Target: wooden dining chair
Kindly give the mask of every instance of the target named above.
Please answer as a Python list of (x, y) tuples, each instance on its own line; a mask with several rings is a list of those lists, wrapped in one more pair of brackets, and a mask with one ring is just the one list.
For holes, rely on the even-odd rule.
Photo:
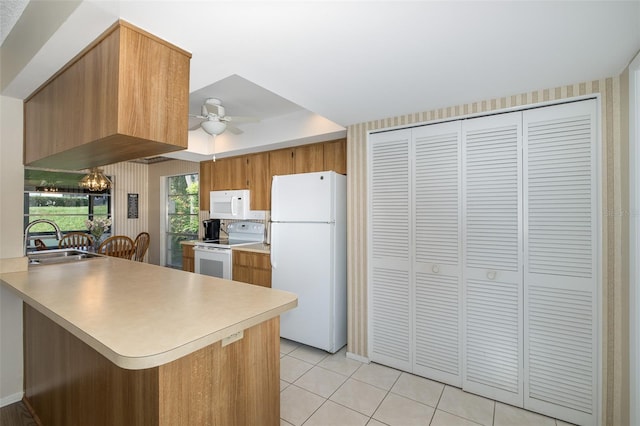
[(40, 239), (36, 239), (34, 242), (35, 246), (37, 251), (41, 251), (46, 250), (48, 249), (45, 243)]
[(97, 249), (97, 253), (109, 256), (122, 258), (131, 259), (134, 251), (134, 241), (129, 237), (122, 235), (114, 235), (104, 240)]
[(134, 241), (134, 249), (133, 260), (140, 262), (143, 262), (144, 258), (149, 246), (150, 242), (150, 234), (146, 232), (140, 232), (136, 237)]
[(65, 234), (58, 244), (58, 248), (73, 248), (83, 250), (88, 250), (93, 248), (94, 240), (92, 235), (86, 233), (80, 232), (70, 232)]

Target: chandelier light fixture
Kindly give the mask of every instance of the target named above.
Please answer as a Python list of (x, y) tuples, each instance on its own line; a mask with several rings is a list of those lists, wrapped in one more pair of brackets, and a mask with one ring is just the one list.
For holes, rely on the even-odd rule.
[(92, 168), (89, 173), (80, 180), (79, 185), (81, 187), (89, 190), (90, 191), (103, 191), (111, 187), (112, 183), (108, 177), (104, 175), (102, 169), (96, 168)]

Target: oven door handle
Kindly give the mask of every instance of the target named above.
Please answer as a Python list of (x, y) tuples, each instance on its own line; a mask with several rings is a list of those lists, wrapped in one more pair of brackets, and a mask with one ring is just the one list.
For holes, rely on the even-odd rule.
[(194, 246), (194, 251), (206, 252), (213, 253), (223, 252), (227, 250), (229, 250), (228, 249), (216, 247), (212, 247)]

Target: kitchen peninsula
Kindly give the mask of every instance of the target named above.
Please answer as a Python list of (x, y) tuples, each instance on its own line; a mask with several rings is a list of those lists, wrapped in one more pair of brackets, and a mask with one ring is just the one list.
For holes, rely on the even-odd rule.
[(25, 271), (0, 273), (2, 283), (24, 300), (25, 402), (45, 425), (73, 424), (182, 425), (208, 424), (215, 425), (249, 424), (276, 425), (280, 423), (279, 388), (279, 315), (297, 306), (297, 297), (290, 293), (111, 257), (99, 257), (73, 263), (30, 267)]

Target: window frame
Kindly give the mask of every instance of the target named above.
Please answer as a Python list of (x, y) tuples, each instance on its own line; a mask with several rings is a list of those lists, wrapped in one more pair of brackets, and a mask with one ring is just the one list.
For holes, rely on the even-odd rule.
[[(106, 197), (105, 203), (100, 203), (100, 207), (106, 204), (107, 210), (105, 216), (113, 221), (115, 198), (111, 188), (104, 191), (94, 192), (79, 187), (63, 186), (59, 187), (49, 184), (45, 184), (38, 186), (28, 184), (27, 179), (27, 174), (31, 171), (36, 171), (40, 174), (57, 174), (78, 175), (78, 181), (87, 173), (62, 170), (53, 170), (30, 168), (25, 168), (25, 175), (23, 183), (23, 230), (34, 220), (38, 218), (46, 218), (58, 223), (56, 218), (65, 217), (81, 217), (83, 221), (88, 220), (93, 220), (96, 216), (103, 217), (103, 213), (96, 213), (95, 208), (97, 207), (96, 198), (101, 197)], [(63, 197), (68, 195), (75, 196), (87, 197), (87, 214), (53, 214), (49, 215), (31, 212), (31, 202), (32, 196), (59, 196)], [(45, 231), (29, 231), (29, 241), (37, 238), (44, 239), (56, 239), (55, 230), (52, 228)], [(61, 233), (65, 234), (71, 232), (88, 232), (86, 225), (79, 229), (63, 229)], [(113, 223), (104, 234), (108, 236), (113, 233), (114, 228)], [(113, 176), (108, 177), (113, 181)]]
[[(182, 269), (182, 250), (180, 246), (180, 241), (188, 241), (198, 238), (200, 217), (199, 204), (200, 190), (193, 194), (181, 194), (191, 196), (195, 198), (191, 205), (195, 206), (195, 213), (183, 214), (177, 215), (170, 212), (170, 198), (176, 194), (171, 194), (170, 181), (173, 178), (182, 177), (191, 175), (197, 177), (198, 189), (200, 186), (200, 176), (199, 172), (190, 172), (188, 173), (182, 173), (171, 175), (161, 177), (162, 181), (161, 189), (162, 214), (161, 245), (161, 264), (166, 267), (177, 269)], [(189, 216), (196, 219), (197, 227), (195, 233), (185, 233), (171, 232), (171, 216)], [(174, 259), (179, 259), (179, 263), (177, 262), (172, 263), (172, 250), (176, 250), (180, 248)], [(175, 247), (172, 247), (172, 239), (181, 237), (185, 237), (176, 241)]]

